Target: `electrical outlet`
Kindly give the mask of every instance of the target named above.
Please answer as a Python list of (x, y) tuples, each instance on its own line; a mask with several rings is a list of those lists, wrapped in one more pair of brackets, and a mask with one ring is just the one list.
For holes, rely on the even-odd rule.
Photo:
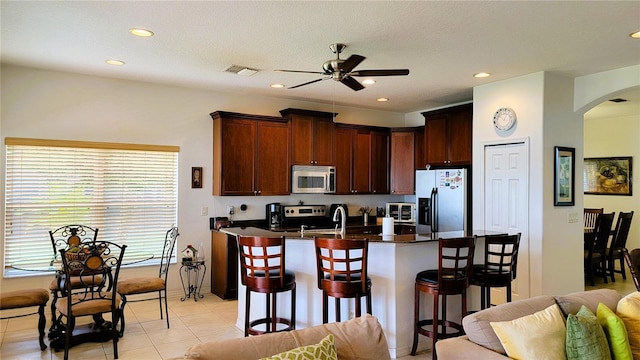
[(234, 206), (227, 206), (227, 214), (229, 215), (233, 215), (235, 211), (234, 210)]
[(201, 208), (201, 216), (208, 216), (208, 207), (204, 206), (202, 207)]

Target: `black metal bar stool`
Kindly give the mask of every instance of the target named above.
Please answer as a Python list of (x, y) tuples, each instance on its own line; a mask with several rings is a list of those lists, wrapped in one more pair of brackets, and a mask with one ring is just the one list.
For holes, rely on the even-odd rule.
[[(242, 284), (246, 286), (245, 314), (245, 324), (244, 335), (258, 335), (266, 333), (281, 331), (287, 331), (295, 329), (295, 312), (296, 290), (295, 273), (285, 270), (285, 237), (252, 237), (238, 236), (238, 243), (241, 277)], [(250, 308), (251, 292), (266, 293), (266, 317), (250, 321)], [(277, 293), (291, 291), (291, 318), (289, 319), (277, 316), (277, 308), (276, 297)], [(264, 324), (264, 330), (260, 330), (256, 326)], [(279, 328), (279, 324), (284, 326)]]
[(471, 280), (471, 285), (475, 285), (481, 287), (481, 310), (491, 306), (491, 299), (490, 295), (492, 287), (506, 287), (506, 301), (511, 302), (512, 298), (511, 283), (516, 277), (518, 253), (521, 234), (519, 233), (515, 235), (489, 235), (485, 237), (485, 242), (484, 263), (473, 265), (473, 274)]
[(328, 323), (328, 296), (335, 297), (335, 318), (337, 322), (341, 322), (340, 311), (340, 300), (344, 298), (355, 298), (355, 317), (361, 316), (361, 298), (366, 297), (366, 312), (371, 314), (371, 288), (372, 284), (367, 275), (368, 239), (347, 239), (325, 238), (314, 238), (315, 244), (318, 288), (323, 291), (323, 323)]
[[(448, 239), (439, 239), (438, 264), (438, 269), (425, 270), (417, 274), (415, 286), (414, 319), (415, 317), (414, 337), (411, 355), (415, 355), (418, 343), (418, 334), (432, 338), (432, 358), (436, 360), (435, 344), (437, 340), (465, 334), (461, 324), (446, 319), (447, 295), (462, 295), (461, 318), (465, 316), (467, 312), (466, 292), (470, 282), (476, 237), (474, 236)], [(433, 295), (433, 319), (420, 319), (420, 296), (422, 292)], [(443, 296), (441, 309), (443, 314), (439, 317), (439, 296)], [(451, 328), (455, 332), (448, 333), (446, 328)]]

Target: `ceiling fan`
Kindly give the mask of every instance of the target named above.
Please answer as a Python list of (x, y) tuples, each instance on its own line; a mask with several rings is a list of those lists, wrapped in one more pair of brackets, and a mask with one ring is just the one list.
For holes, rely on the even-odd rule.
[(330, 50), (336, 55), (336, 59), (326, 61), (323, 65), (324, 72), (289, 70), (274, 70), (278, 72), (309, 73), (314, 74), (322, 74), (324, 77), (290, 87), (292, 89), (307, 85), (321, 81), (331, 79), (342, 83), (356, 91), (364, 89), (364, 86), (353, 77), (397, 76), (402, 76), (410, 74), (408, 69), (397, 69), (365, 70), (353, 71), (354, 68), (367, 58), (363, 56), (354, 54), (346, 59), (340, 59), (340, 53), (346, 48), (346, 44), (336, 43), (329, 46)]

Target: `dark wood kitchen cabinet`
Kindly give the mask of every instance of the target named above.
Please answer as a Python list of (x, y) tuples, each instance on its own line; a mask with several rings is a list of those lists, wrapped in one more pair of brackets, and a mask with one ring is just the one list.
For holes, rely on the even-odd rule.
[(237, 299), (238, 277), (238, 261), (237, 242), (235, 236), (230, 235), (214, 230), (211, 234), (211, 292), (224, 300), (233, 299)]
[(292, 165), (314, 165), (335, 166), (335, 125), (332, 119), (338, 114), (325, 112), (289, 108), (280, 111), (281, 115), (291, 122), (291, 161)]
[(424, 140), (425, 144), (425, 154), (424, 165), (429, 164), (433, 166), (447, 166), (470, 165), (472, 160), (472, 121), (473, 111), (472, 104), (461, 105), (422, 113), (425, 118)]
[(388, 193), (389, 136), (388, 131), (362, 127), (336, 126), (336, 194), (345, 194)]
[(290, 125), (288, 121), (282, 118), (234, 113), (217, 111), (211, 114), (214, 122), (213, 133), (213, 195), (245, 196), (250, 195), (288, 195), (290, 191), (290, 176), (282, 176), (290, 173)]
[(411, 128), (409, 129), (392, 129), (391, 134), (391, 152), (390, 175), (390, 193), (394, 195), (410, 195), (414, 194), (415, 186), (414, 184), (415, 180), (414, 172), (415, 160), (415, 130)]

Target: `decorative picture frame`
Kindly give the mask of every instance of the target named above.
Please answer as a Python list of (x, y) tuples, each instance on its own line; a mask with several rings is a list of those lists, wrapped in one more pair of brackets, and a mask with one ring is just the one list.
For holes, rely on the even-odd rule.
[(575, 148), (555, 146), (554, 151), (554, 206), (575, 206)]
[(203, 179), (202, 167), (192, 167), (191, 174), (191, 187), (194, 188), (202, 188), (202, 177)]
[(583, 170), (584, 180), (584, 194), (595, 195), (603, 195), (632, 196), (632, 157), (599, 157), (597, 158), (585, 158)]

